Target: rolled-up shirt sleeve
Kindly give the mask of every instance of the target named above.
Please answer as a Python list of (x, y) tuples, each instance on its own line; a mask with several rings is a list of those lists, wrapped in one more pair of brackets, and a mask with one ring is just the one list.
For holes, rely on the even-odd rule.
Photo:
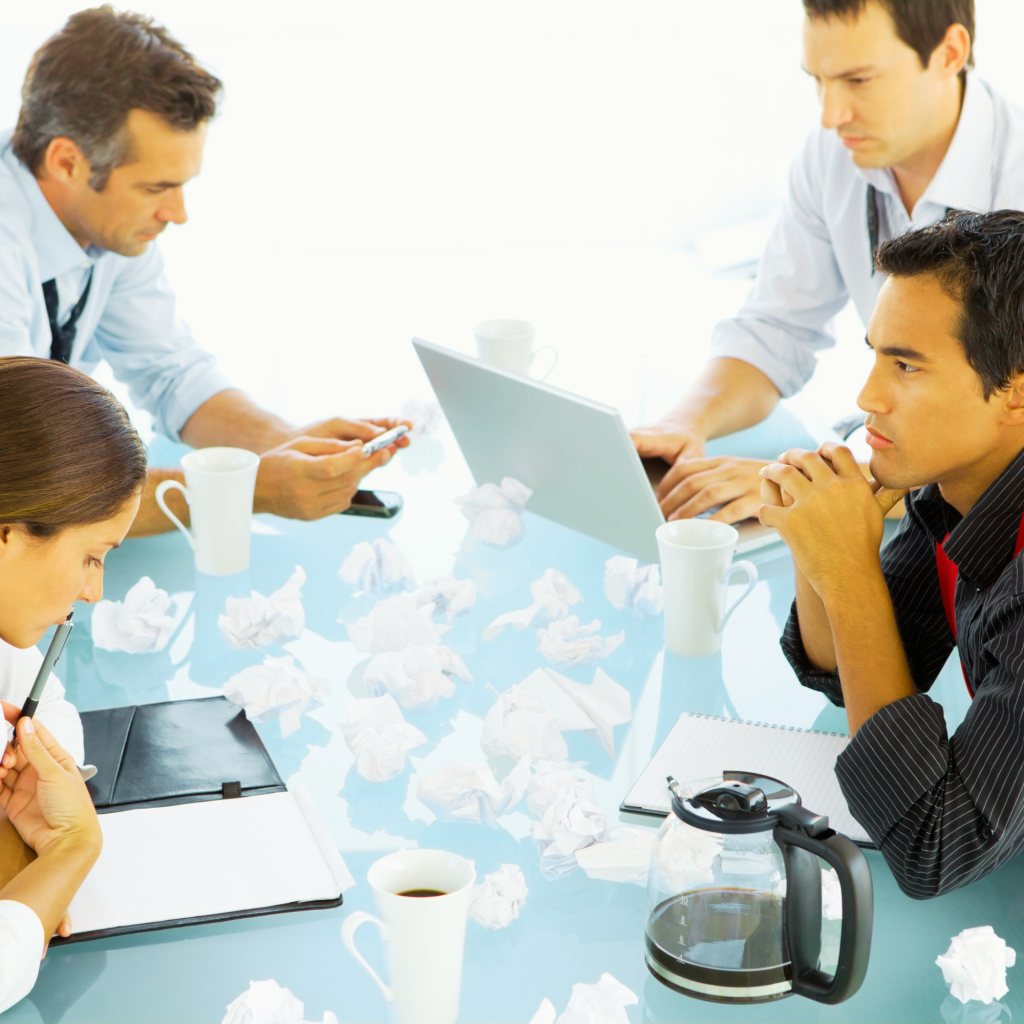
[(749, 363), (763, 372), (786, 398), (798, 392), (812, 376), (817, 360), (816, 352), (836, 344), (831, 321), (846, 305), (849, 294), (834, 251), (832, 238), (822, 215), (821, 191), (828, 176), (822, 134), (813, 133), (792, 166), (785, 204), (761, 258), (755, 284), (736, 317), (718, 323), (712, 332), (711, 357), (732, 357)]
[(0, 900), (0, 1012), (4, 1011), (25, 997), (32, 989), (35, 983), (44, 947), (43, 927), (37, 915), (28, 907), (16, 901)]
[(128, 385), (132, 400), (154, 416), (156, 429), (173, 440), (178, 440), (181, 429), (196, 410), (212, 396), (232, 386), (218, 367), (215, 357), (196, 342), (187, 326), (177, 314), (175, 296), (166, 277), (162, 255), (155, 242), (144, 255), (123, 261), (95, 331), (94, 340), (118, 380)]

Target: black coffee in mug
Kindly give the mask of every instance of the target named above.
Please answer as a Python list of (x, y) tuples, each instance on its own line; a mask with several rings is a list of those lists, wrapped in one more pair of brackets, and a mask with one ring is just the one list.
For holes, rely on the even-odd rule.
[(408, 897), (434, 897), (448, 894), (443, 891), (434, 889), (420, 888), (418, 889), (411, 889), (400, 892), (397, 895)]

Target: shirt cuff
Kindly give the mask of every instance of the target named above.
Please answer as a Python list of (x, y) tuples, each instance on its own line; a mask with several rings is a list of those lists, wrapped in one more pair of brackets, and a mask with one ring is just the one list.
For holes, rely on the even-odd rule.
[(733, 358), (749, 363), (766, 375), (779, 390), (783, 398), (791, 397), (802, 389), (813, 374), (817, 360), (813, 350), (799, 343), (783, 329), (767, 322), (751, 318), (738, 318), (719, 322), (713, 331), (710, 343), (710, 358)]
[(0, 1013), (16, 1003), (31, 991), (35, 983), (44, 947), (44, 937), (42, 924), (35, 912), (18, 901), (4, 900), (0, 902)]
[(884, 706), (864, 723), (837, 759), (835, 771), (851, 812), (879, 847), (897, 822), (905, 816), (913, 805), (947, 773), (949, 768), (949, 746), (943, 709), (925, 694), (916, 694)]
[(808, 659), (803, 645), (796, 608), (795, 600), (780, 641), (783, 652), (798, 678), (801, 685), (823, 693), (835, 706), (845, 707), (838, 672), (830, 672), (813, 667)]

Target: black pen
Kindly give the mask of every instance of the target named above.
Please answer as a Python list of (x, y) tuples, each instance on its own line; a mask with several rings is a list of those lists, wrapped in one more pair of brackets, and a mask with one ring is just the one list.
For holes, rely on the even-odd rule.
[[(29, 695), (24, 704), (19, 716), (19, 720), (24, 717), (34, 717), (45, 686), (62, 653), (67, 640), (73, 627), (72, 619), (73, 611), (67, 615), (65, 621), (59, 624), (42, 663)], [(12, 741), (12, 748), (17, 749), (17, 735)]]

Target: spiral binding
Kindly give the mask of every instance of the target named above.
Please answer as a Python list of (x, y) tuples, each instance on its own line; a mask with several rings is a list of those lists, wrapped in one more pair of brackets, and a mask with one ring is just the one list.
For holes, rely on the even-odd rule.
[(686, 713), (692, 718), (696, 718), (775, 729), (779, 731), (794, 732), (842, 738), (848, 738), (846, 734), (812, 729), (805, 729), (800, 727), (780, 725), (766, 722), (726, 718), (714, 715), (695, 713)]

